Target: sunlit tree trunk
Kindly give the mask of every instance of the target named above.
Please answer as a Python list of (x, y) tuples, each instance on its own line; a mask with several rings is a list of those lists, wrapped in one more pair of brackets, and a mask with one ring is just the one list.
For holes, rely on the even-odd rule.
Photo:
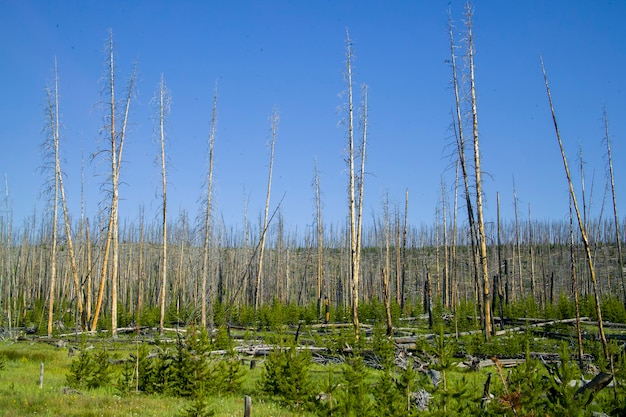
[(479, 275), (478, 268), (479, 262), (477, 244), (477, 234), (475, 222), (475, 218), (470, 190), (470, 181), (466, 159), (466, 146), (462, 113), (462, 106), (457, 71), (455, 46), (453, 32), (453, 25), (450, 15), (449, 20), (449, 32), (451, 61), (453, 80), (453, 86), (455, 97), (455, 110), (457, 154), (460, 167), (463, 178), (465, 202), (467, 213), (470, 236), (470, 242), (472, 266), (473, 277), (476, 306), (480, 313), (481, 317), (483, 316), (482, 302), (479, 290)]
[(214, 91), (213, 104), (213, 108), (211, 122), (211, 128), (209, 136), (209, 165), (207, 181), (207, 189), (204, 225), (204, 247), (202, 273), (201, 305), (201, 321), (203, 329), (207, 327), (207, 305), (208, 303), (208, 321), (210, 333), (212, 332), (214, 324), (213, 309), (214, 287), (213, 285), (214, 281), (212, 276), (208, 285), (209, 291), (207, 304), (207, 283), (209, 270), (209, 257), (211, 233), (211, 219), (213, 184), (213, 175), (214, 147), (215, 131), (217, 119), (217, 86)]
[(116, 128), (116, 118), (117, 106), (115, 96), (115, 81), (114, 48), (112, 30), (109, 31), (107, 70), (107, 88), (109, 103), (109, 114), (106, 120), (106, 129), (108, 133), (110, 142), (111, 190), (111, 201), (109, 209), (109, 216), (104, 251), (102, 258), (102, 266), (99, 286), (94, 315), (90, 327), (92, 331), (96, 330), (102, 305), (108, 268), (110, 251), (112, 246), (111, 298), (111, 328), (112, 336), (116, 338), (117, 328), (117, 296), (118, 274), (118, 228), (119, 178), (126, 130), (136, 74), (136, 66), (134, 68), (129, 82), (120, 132)]
[(572, 199), (570, 195), (569, 202), (569, 217), (570, 239), (569, 251), (570, 257), (570, 266), (575, 305), (578, 346), (579, 360), (579, 364), (581, 371), (583, 368), (583, 345), (579, 298), (579, 293), (577, 277), (577, 273), (574, 250), (575, 245), (574, 238), (573, 216), (572, 207)]
[[(521, 251), (521, 238), (518, 207), (517, 205), (518, 201), (517, 197), (516, 192), (515, 180), (513, 178), (513, 201), (514, 205), (515, 227), (515, 237), (516, 241), (515, 246), (515, 253), (517, 261), (519, 294), (518, 297), (523, 299), (524, 295), (522, 260)], [(515, 287), (515, 274), (513, 274), (513, 287)]]
[[(541, 58), (541, 65), (549, 103), (551, 113), (556, 135), (560, 150), (569, 187), (569, 191), (578, 222), (581, 236), (583, 243), (588, 267), (594, 295), (595, 305), (601, 342), (603, 346), (605, 357), (610, 360), (608, 345), (603, 326), (601, 306), (599, 294), (591, 250), (587, 233), (578, 205), (563, 145), (558, 127), (545, 68)], [(612, 367), (612, 360), (610, 362)]]
[[(54, 86), (47, 89), (47, 124), (46, 129), (47, 137), (44, 143), (44, 158), (48, 160), (43, 166), (53, 172), (49, 179), (50, 184), (47, 190), (52, 194), (52, 226), (50, 264), (50, 268), (47, 333), (48, 337), (52, 336), (53, 327), (55, 292), (57, 273), (57, 254), (58, 214), (60, 179), (61, 173), (59, 151), (59, 123), (58, 80), (56, 60), (55, 59), (54, 74)], [(9, 322), (11, 321), (9, 312)]]
[(141, 313), (143, 308), (145, 279), (144, 274), (144, 212), (143, 207), (140, 207), (139, 220), (139, 240), (137, 274), (137, 295), (136, 316), (135, 320), (136, 324), (137, 332), (139, 332), (141, 319)]
[(64, 186), (63, 181), (63, 175), (60, 164), (59, 148), (59, 133), (58, 129), (59, 117), (59, 101), (57, 64), (55, 58), (55, 74), (54, 87), (48, 90), (49, 97), (48, 104), (50, 113), (49, 117), (53, 117), (56, 130), (55, 135), (55, 170), (59, 172), (57, 173), (58, 183), (58, 191), (60, 195), (63, 214), (70, 265), (73, 279), (77, 304), (77, 318), (82, 317), (83, 309), (81, 293), (82, 292), (79, 281), (73, 242), (69, 213), (68, 213)]
[(450, 291), (449, 257), (447, 215), (447, 205), (445, 181), (442, 176), (441, 181), (441, 201), (442, 205), (443, 245), (444, 252), (442, 290), (442, 300), (444, 308), (449, 308), (450, 306), (449, 289)]
[(386, 319), (386, 333), (389, 337), (393, 335), (393, 325), (391, 313), (391, 304), (390, 273), (390, 220), (388, 196), (385, 196), (383, 217), (384, 215), (385, 263), (382, 273), (383, 277), (383, 282), (384, 300)]
[(349, 222), (350, 232), (349, 236), (350, 248), (350, 276), (352, 288), (352, 295), (351, 299), (352, 309), (352, 318), (355, 338), (358, 339), (359, 335), (359, 319), (358, 315), (359, 293), (359, 268), (360, 264), (358, 223), (359, 219), (358, 213), (357, 188), (357, 181), (355, 173), (355, 152), (354, 129), (353, 89), (352, 74), (352, 43), (347, 30), (346, 32), (347, 55), (346, 64), (346, 72), (345, 76), (348, 90), (348, 157), (349, 181), (348, 188), (349, 210)]
[(164, 327), (166, 304), (167, 271), (167, 245), (168, 247), (167, 237), (167, 177), (165, 149), (166, 136), (165, 129), (166, 120), (169, 113), (170, 97), (165, 84), (164, 78), (162, 73), (156, 97), (158, 117), (157, 121), (158, 125), (157, 131), (160, 150), (162, 196), (162, 236), (161, 271), (160, 302), (160, 314), (159, 329), (161, 336), (164, 331)]
[(533, 227), (531, 218), (531, 214), (530, 203), (528, 206), (528, 248), (530, 260), (530, 276), (531, 294), (536, 303), (538, 300), (538, 292), (536, 287), (535, 264), (534, 248)]
[[(322, 294), (323, 270), (323, 248), (324, 244), (323, 239), (323, 230), (322, 207), (320, 183), (317, 161), (317, 158), (315, 161), (314, 176), (315, 202), (316, 213), (315, 218), (317, 237), (317, 283), (316, 292), (318, 316), (321, 316)], [(327, 290), (326, 292), (326, 297), (328, 297)]]
[(487, 261), (487, 254), (485, 226), (483, 217), (482, 186), (478, 127), (477, 110), (476, 93), (474, 71), (474, 51), (471, 20), (472, 16), (472, 11), (469, 3), (466, 8), (468, 45), (468, 51), (470, 82), (470, 89), (472, 113), (472, 123), (474, 156), (475, 184), (477, 215), (477, 220), (480, 255), (480, 263), (482, 267), (483, 311), (485, 319), (484, 328), (484, 332), (486, 340), (490, 340), (492, 332), (492, 323), (489, 281), (489, 275)]

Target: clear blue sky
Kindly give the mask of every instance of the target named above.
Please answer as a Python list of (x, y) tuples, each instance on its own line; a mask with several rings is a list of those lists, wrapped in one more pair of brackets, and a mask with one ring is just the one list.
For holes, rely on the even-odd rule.
[[(123, 87), (135, 60), (139, 70), (136, 101), (132, 109), (121, 177), (121, 217), (134, 220), (142, 203), (148, 220), (158, 218), (160, 174), (154, 140), (151, 100), (162, 72), (173, 99), (168, 123), (169, 205), (172, 219), (184, 208), (193, 220), (198, 211), (207, 169), (207, 147), (214, 82), (219, 86), (217, 135), (215, 145), (215, 208), (229, 227), (242, 224), (245, 192), (250, 219), (255, 222), (264, 207), (269, 153), (270, 115), (275, 106), (280, 110), (280, 124), (275, 156), (272, 208), (284, 194), (282, 210), (287, 226), (301, 231), (313, 222), (314, 194), (312, 186), (315, 157), (319, 164), (325, 222), (339, 224), (347, 214), (346, 133), (340, 124), (345, 56), (345, 31), (348, 27), (354, 43), (355, 84), (369, 84), (369, 140), (364, 216), (380, 215), (384, 193), (403, 208), (405, 187), (410, 191), (409, 221), (414, 225), (433, 223), (443, 177), (449, 191), (453, 185), (451, 113), (454, 103), (450, 82), (447, 12), (449, 6), (459, 29), (463, 18), (464, 1), (51, 1), (0, 0), (0, 92), (1, 190), (4, 195), (6, 178), (16, 228), (37, 208), (39, 216), (43, 207), (40, 145), (43, 141), (45, 86), (51, 81), (54, 56), (58, 61), (61, 101), (63, 166), (70, 209), (76, 218), (80, 212), (81, 159), (84, 153), (87, 213), (91, 218), (105, 197), (100, 188), (108, 165), (89, 161), (97, 146), (104, 115), (99, 105), (105, 57), (104, 50), (108, 28), (113, 29), (119, 73), (118, 87)], [(609, 115), (619, 208), (626, 204), (626, 76), (626, 1), (473, 1), (480, 138), (488, 220), (495, 220), (496, 192), (501, 194), (503, 218), (513, 219), (513, 177), (516, 183), (522, 219), (531, 205), (533, 219), (567, 220), (568, 198), (565, 176), (553, 129), (538, 57), (542, 54), (547, 68), (560, 127), (574, 176), (578, 178), (578, 149), (584, 152), (587, 198), (593, 185), (593, 211), (599, 212), (607, 178), (601, 105), (605, 104)]]

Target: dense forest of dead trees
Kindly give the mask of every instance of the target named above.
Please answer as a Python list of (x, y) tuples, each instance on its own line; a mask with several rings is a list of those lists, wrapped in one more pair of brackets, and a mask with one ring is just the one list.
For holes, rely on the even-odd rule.
[[(158, 92), (158, 137), (162, 175), (162, 222), (146, 224), (142, 207), (136, 219), (119, 220), (118, 209), (122, 154), (131, 105), (135, 69), (120, 103), (116, 98), (116, 77), (113, 35), (109, 33), (105, 97), (108, 104), (104, 130), (110, 147), (101, 153), (110, 165), (106, 208), (98, 218), (74, 218), (67, 213), (58, 148), (63, 143), (59, 135), (58, 78), (48, 91), (46, 155), (52, 216), (32, 217), (19, 228), (14, 228), (8, 194), (0, 221), (0, 286), (1, 324), (5, 327), (27, 327), (52, 334), (54, 326), (72, 325), (84, 329), (109, 328), (114, 337), (119, 326), (166, 325), (196, 322), (209, 327), (233, 319), (235, 310), (245, 307), (255, 311), (273, 302), (313, 307), (322, 321), (322, 300), (328, 300), (337, 320), (352, 321), (357, 339), (359, 334), (359, 303), (384, 305), (388, 334), (392, 332), (392, 314), (413, 315), (432, 310), (434, 303), (453, 313), (460, 304), (474, 304), (487, 340), (493, 332), (494, 316), (503, 316), (503, 305), (530, 299), (540, 308), (580, 296), (593, 295), (600, 318), (600, 301), (608, 297), (626, 300), (621, 242), (624, 233), (617, 213), (608, 126), (605, 115), (606, 137), (614, 218), (580, 216), (567, 164), (563, 157), (580, 226), (574, 232), (569, 221), (532, 221), (530, 205), (526, 221), (519, 216), (514, 184), (515, 221), (484, 218), (471, 18), (472, 10), (467, 6), (462, 45), (455, 44), (454, 27), (450, 20), (450, 50), (455, 109), (453, 124), (455, 135), (455, 183), (451, 191), (442, 180), (442, 192), (435, 223), (408, 225), (409, 189), (402, 204), (391, 204), (387, 195), (372, 223), (363, 223), (364, 180), (366, 169), (367, 113), (367, 86), (362, 89), (362, 106), (354, 108), (352, 61), (353, 45), (346, 31), (346, 110), (348, 183), (347, 223), (323, 223), (322, 187), (316, 167), (312, 193), (316, 204), (310, 208), (316, 226), (307, 232), (286, 230), (279, 203), (270, 204), (273, 158), (278, 129), (278, 111), (271, 116), (270, 158), (266, 204), (258, 226), (249, 220), (244, 206), (244, 227), (236, 230), (212, 215), (212, 187), (215, 132), (218, 109), (215, 91), (209, 137), (210, 161), (202, 220), (195, 222), (182, 210), (173, 222), (167, 210), (166, 187), (165, 123), (170, 99), (162, 77)], [(459, 50), (466, 65), (457, 68)], [(63, 220), (58, 214), (59, 205), (63, 211)], [(583, 190), (582, 211), (586, 209)]]
[[(432, 281), (432, 298), (443, 305), (449, 297), (448, 310), (463, 302), (475, 302), (476, 296), (469, 231), (466, 225), (448, 225), (448, 235), (456, 228), (456, 245), (444, 248), (441, 238), (443, 224), (408, 226), (406, 234), (406, 246), (397, 247), (387, 236), (404, 235), (402, 222), (382, 220), (383, 227), (365, 228), (361, 261), (362, 274), (359, 286), (360, 300), (364, 303), (385, 302), (385, 281), (393, 302), (403, 304), (406, 315), (423, 313), (424, 290), (428, 272)], [(573, 299), (569, 224), (565, 222), (536, 222), (532, 223), (532, 242), (528, 232), (522, 232), (521, 247), (517, 243), (515, 222), (505, 222), (500, 225), (501, 245), (488, 245), (487, 255), (496, 276), (500, 257), (502, 274), (500, 280), (504, 304), (531, 297), (541, 306), (557, 303), (562, 296)], [(1, 254), (3, 325), (14, 327), (38, 326), (46, 322), (47, 314), (41, 306), (50, 297), (52, 228), (50, 220), (24, 227), (20, 236), (8, 236), (4, 228)], [(120, 228), (118, 294), (120, 325), (141, 324), (137, 311), (158, 311), (160, 307), (162, 255), (162, 237), (161, 224), (140, 224), (140, 220), (127, 222)], [(274, 303), (317, 305), (318, 249), (315, 235), (287, 233), (277, 221), (268, 227), (260, 304)], [(194, 226), (185, 213), (181, 213), (177, 222), (169, 224), (168, 278), (165, 291), (168, 296), (168, 325), (178, 319), (181, 323), (201, 322), (203, 248), (200, 237), (203, 229)], [(98, 288), (91, 273), (102, 269), (104, 244), (101, 225), (88, 227), (86, 223), (73, 225), (77, 272), (81, 282), (77, 293), (72, 277), (72, 269), (65, 236), (59, 239), (56, 267), (56, 282), (52, 296), (55, 301), (54, 323), (80, 321), (78, 305), (90, 306), (87, 300), (96, 298)], [(244, 289), (252, 288), (258, 273), (253, 244), (247, 243), (244, 230), (234, 231), (222, 225), (214, 225), (214, 243), (208, 265), (209, 279), (215, 287), (214, 302), (224, 308), (255, 304)], [(323, 233), (321, 297), (328, 297), (332, 307), (343, 311), (351, 305), (350, 261), (345, 243), (349, 232), (344, 226), (328, 225)], [(593, 248), (601, 297), (610, 297), (621, 292), (618, 252), (612, 221), (592, 222)], [(581, 296), (593, 293), (582, 243), (578, 238), (573, 250)], [(99, 325), (109, 329), (111, 310), (110, 284), (106, 281), (101, 312), (109, 319)], [(495, 225), (487, 227), (487, 236), (496, 242), (496, 230)], [(446, 268), (449, 272), (449, 296), (445, 293), (444, 277)], [(536, 282), (533, 295), (530, 284), (533, 268)], [(251, 230), (249, 240), (257, 239), (261, 232)], [(398, 259), (391, 263), (388, 252), (400, 254)], [(344, 319), (350, 321), (349, 313)]]

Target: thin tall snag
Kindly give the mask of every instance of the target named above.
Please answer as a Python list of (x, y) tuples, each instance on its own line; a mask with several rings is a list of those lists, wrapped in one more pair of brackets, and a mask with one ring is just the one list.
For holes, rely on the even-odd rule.
[[(533, 245), (534, 247), (533, 231), (530, 203), (528, 205), (528, 242), (530, 261), (530, 265), (531, 269), (530, 273), (531, 285), (531, 294), (534, 300), (539, 300), (538, 291), (536, 287), (536, 282), (534, 262), (534, 254)], [(544, 306), (547, 304), (543, 304)]]
[[(500, 195), (501, 194), (497, 193), (497, 248), (498, 270), (497, 281), (498, 285), (494, 287), (494, 294), (497, 289), (497, 293), (499, 300), (500, 330), (504, 330), (504, 320), (503, 305), (502, 282), (502, 252), (501, 233), (500, 210)], [(494, 309), (495, 307), (495, 300), (494, 302)], [(495, 299), (495, 293), (494, 295), (494, 301)]]
[(572, 199), (570, 195), (569, 202), (569, 217), (570, 239), (570, 264), (572, 283), (574, 295), (576, 315), (577, 338), (578, 342), (579, 364), (580, 369), (583, 370), (583, 344), (580, 313), (579, 298), (579, 292), (577, 279), (576, 264), (574, 250), (575, 247), (574, 238), (573, 215), (572, 210)]
[(605, 334), (602, 319), (601, 307), (595, 272), (590, 245), (586, 230), (578, 205), (570, 174), (569, 168), (566, 157), (558, 126), (546, 72), (542, 57), (540, 57), (541, 66), (554, 127), (556, 136), (559, 146), (569, 187), (569, 191), (578, 222), (581, 236), (585, 251), (587, 263), (593, 288), (596, 311), (600, 336), (606, 358), (610, 360), (607, 340)]
[(323, 269), (323, 232), (322, 209), (321, 195), (319, 174), (318, 170), (317, 159), (315, 159), (314, 174), (315, 204), (316, 211), (315, 220), (317, 235), (317, 287), (316, 291), (317, 305), (317, 311), (319, 317), (321, 315), (322, 293)]
[(402, 237), (402, 251), (401, 255), (402, 259), (401, 284), (400, 297), (400, 302), (401, 310), (404, 311), (405, 297), (405, 287), (406, 275), (407, 263), (406, 256), (407, 240), (408, 218), (409, 192), (408, 187), (405, 191), (405, 200), (404, 215)]
[(447, 205), (445, 181), (442, 175), (441, 179), (442, 219), (443, 245), (444, 253), (442, 291), (442, 301), (445, 308), (450, 308), (450, 300), (449, 293), (450, 289), (449, 256), (448, 238), (447, 213)]
[(454, 42), (453, 27), (451, 16), (449, 14), (449, 29), (450, 45), (451, 63), (453, 79), (453, 86), (455, 97), (455, 105), (456, 139), (458, 160), (463, 178), (465, 199), (470, 235), (472, 258), (472, 263), (477, 306), (482, 317), (482, 303), (480, 295), (478, 291), (479, 286), (478, 275), (478, 255), (475, 219), (470, 191), (469, 176), (466, 159), (465, 151), (466, 145), (464, 133), (463, 119), (461, 111), (462, 105), (460, 96), (455, 51), (456, 47)]
[(121, 131), (118, 135), (116, 128), (115, 74), (114, 59), (114, 47), (112, 30), (109, 30), (109, 40), (107, 46), (107, 67), (108, 83), (107, 88), (109, 96), (109, 108), (110, 112), (106, 121), (106, 128), (109, 134), (110, 146), (111, 184), (111, 203), (109, 209), (109, 216), (99, 286), (94, 315), (89, 330), (96, 331), (103, 300), (110, 252), (113, 245), (112, 263), (111, 294), (112, 337), (116, 337), (117, 325), (117, 285), (118, 263), (118, 230), (119, 174), (121, 166), (122, 156), (128, 118), (136, 75), (136, 66), (134, 66), (128, 87), (122, 123)]
[[(523, 289), (522, 260), (521, 253), (521, 238), (519, 220), (517, 201), (518, 202), (516, 191), (515, 180), (513, 177), (513, 196), (515, 219), (515, 228), (516, 250), (516, 256), (518, 264), (519, 293), (519, 297), (522, 298), (524, 297)], [(515, 285), (513, 282), (513, 288)]]
[(57, 239), (58, 231), (58, 213), (60, 178), (61, 174), (59, 152), (59, 123), (58, 80), (56, 60), (55, 58), (54, 73), (54, 88), (47, 88), (47, 97), (48, 101), (47, 106), (47, 138), (43, 145), (44, 149), (44, 158), (48, 158), (52, 159), (51, 164), (53, 186), (50, 191), (53, 193), (52, 202), (52, 238), (49, 289), (47, 333), (48, 337), (52, 337), (56, 278)]
[(393, 336), (393, 325), (391, 313), (391, 306), (390, 273), (390, 219), (388, 197), (387, 195), (384, 202), (384, 219), (385, 253), (385, 265), (382, 272), (383, 283), (384, 299), (386, 318), (386, 332), (387, 336)]
[(624, 305), (626, 305), (626, 286), (624, 270), (624, 263), (622, 253), (621, 236), (617, 208), (615, 188), (614, 177), (613, 164), (610, 143), (610, 138), (608, 120), (606, 109), (606, 107), (603, 107), (603, 117), (605, 129), (605, 138), (607, 149), (607, 154), (610, 182), (612, 196), (613, 210), (616, 242), (618, 251), (618, 263), (619, 271), (618, 273), (621, 281), (623, 301)]
[[(65, 191), (63, 181), (63, 174), (61, 169), (58, 149), (57, 148), (55, 159), (55, 163), (58, 181), (58, 188), (60, 193), (67, 243), (71, 270), (74, 283), (76, 300), (77, 300), (77, 317), (81, 318), (83, 311), (82, 299), (81, 292), (81, 288), (78, 275), (69, 215), (67, 208)], [(58, 148), (60, 136), (58, 131), (59, 127), (59, 101), (57, 64), (55, 57), (54, 76), (54, 86), (53, 90), (47, 93), (53, 97), (49, 97), (49, 105), (54, 114), (49, 115), (54, 118), (55, 134), (55, 146)]]
[(347, 48), (346, 55), (346, 72), (345, 76), (348, 90), (348, 147), (349, 183), (348, 188), (349, 210), (350, 232), (350, 276), (352, 287), (352, 316), (355, 338), (358, 339), (359, 335), (359, 322), (358, 313), (359, 291), (359, 256), (357, 213), (357, 204), (355, 200), (355, 195), (356, 191), (355, 184), (354, 126), (353, 107), (352, 61), (352, 43), (349, 36), (349, 32), (346, 29), (346, 44)]
[[(367, 85), (363, 85), (363, 92), (362, 117), (361, 121), (362, 135), (362, 140), (360, 148), (360, 168), (357, 180), (358, 188), (357, 194), (358, 196), (357, 208), (358, 210), (356, 222), (356, 235), (355, 262), (354, 275), (357, 279), (355, 283), (355, 288), (357, 292), (357, 296), (356, 299), (358, 304), (358, 278), (360, 272), (362, 237), (362, 217), (363, 207), (364, 185), (365, 169), (366, 151), (368, 114), (368, 96)], [(357, 318), (355, 328), (355, 338), (359, 339), (358, 328), (358, 316)], [(359, 306), (356, 303), (354, 308)]]
[[(204, 250), (202, 271), (201, 316), (201, 323), (203, 328), (207, 328), (207, 286), (209, 263), (209, 255), (211, 231), (212, 190), (213, 186), (213, 171), (215, 130), (217, 119), (217, 84), (214, 89), (213, 106), (210, 134), (209, 135), (209, 165), (207, 181), (207, 189), (204, 225)], [(209, 285), (208, 308), (208, 320), (210, 335), (214, 327), (213, 308), (213, 301), (214, 293), (213, 278), (211, 278)]]
[(475, 181), (476, 195), (477, 219), (480, 255), (480, 263), (482, 267), (483, 288), (483, 307), (485, 320), (484, 325), (484, 331), (486, 340), (490, 340), (492, 332), (492, 320), (490, 300), (489, 275), (487, 261), (487, 252), (484, 220), (483, 215), (482, 187), (478, 127), (477, 110), (476, 93), (474, 71), (474, 51), (471, 20), (472, 12), (470, 5), (468, 3), (466, 11), (467, 22), (466, 22), (468, 41), (468, 50), (470, 81), (470, 88), (472, 115), (472, 124), (474, 156)]
[(262, 289), (261, 284), (264, 250), (266, 235), (268, 224), (271, 187), (274, 157), (275, 143), (277, 138), (279, 117), (278, 110), (275, 108), (270, 118), (271, 122), (270, 158), (267, 188), (263, 229), (260, 240), (260, 245), (258, 267), (255, 290), (255, 309), (258, 310), (260, 308), (261, 304)]
[(167, 178), (165, 150), (165, 143), (166, 139), (165, 128), (166, 119), (169, 112), (170, 98), (165, 83), (162, 73), (155, 101), (158, 103), (157, 113), (158, 111), (158, 117), (157, 121), (158, 125), (157, 132), (160, 149), (161, 177), (162, 181), (162, 243), (161, 276), (161, 284), (159, 300), (160, 300), (160, 312), (159, 331), (162, 336), (164, 330), (164, 326), (166, 303), (167, 265)]

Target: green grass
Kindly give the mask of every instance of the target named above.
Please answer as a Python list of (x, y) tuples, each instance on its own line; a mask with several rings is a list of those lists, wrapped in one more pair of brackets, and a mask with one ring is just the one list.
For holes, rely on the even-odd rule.
[[(93, 390), (71, 390), (67, 388), (66, 377), (72, 358), (68, 358), (68, 348), (57, 348), (46, 343), (12, 342), (2, 342), (0, 346), (0, 356), (5, 356), (4, 369), (0, 370), (0, 417), (27, 416), (113, 417), (122, 416), (144, 417), (161, 416), (178, 416), (181, 410), (191, 404), (192, 400), (167, 396), (149, 395), (132, 393), (121, 397), (114, 387), (110, 386)], [(242, 396), (223, 396), (209, 399), (210, 408), (216, 411), (216, 416), (243, 416), (244, 405)], [(296, 413), (284, 409), (275, 402), (253, 397), (253, 415), (284, 417), (308, 414)], [(258, 368), (249, 372), (244, 384), (244, 390), (253, 393), (257, 390), (256, 384), (262, 368)], [(44, 379), (43, 388), (38, 388), (40, 363), (44, 363)], [(117, 344), (120, 355), (130, 350), (129, 345)]]

